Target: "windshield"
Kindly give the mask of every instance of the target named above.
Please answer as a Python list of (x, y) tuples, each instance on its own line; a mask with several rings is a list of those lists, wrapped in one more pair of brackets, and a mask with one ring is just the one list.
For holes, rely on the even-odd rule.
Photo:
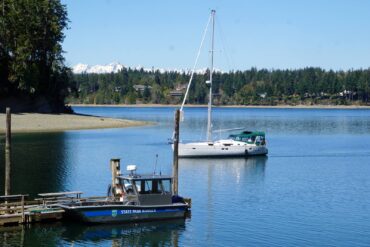
[(148, 179), (150, 180), (143, 180), (137, 181), (137, 185), (139, 194), (153, 194), (170, 193), (171, 191), (171, 180), (169, 179), (162, 179), (164, 180), (156, 179), (152, 179), (154, 180)]

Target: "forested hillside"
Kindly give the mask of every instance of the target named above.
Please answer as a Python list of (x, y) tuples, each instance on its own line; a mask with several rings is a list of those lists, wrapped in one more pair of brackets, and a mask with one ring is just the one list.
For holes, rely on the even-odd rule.
[[(369, 101), (370, 89), (370, 69), (364, 69), (345, 71), (328, 71), (318, 68), (308, 68), (293, 70), (270, 70), (253, 68), (245, 71), (235, 71), (227, 73), (214, 73), (213, 82), (214, 103), (221, 105), (267, 105), (288, 104), (292, 105), (303, 104), (312, 105), (317, 104), (332, 104), (336, 105), (355, 104), (367, 105)], [(125, 104), (146, 103), (177, 104), (182, 100), (190, 74), (171, 72), (161, 73), (157, 71), (132, 70), (124, 68), (119, 73), (101, 74), (74, 74), (70, 97), (67, 99), (71, 103), (96, 104)], [(207, 74), (196, 74), (192, 84), (188, 102), (194, 104), (203, 104), (207, 102)]]
[(61, 44), (64, 38), (63, 30), (67, 27), (68, 21), (66, 7), (58, 0), (2, 0), (0, 3), (0, 110), (7, 106), (11, 106), (13, 111), (62, 112), (66, 110), (64, 103), (65, 96), (68, 94), (68, 84), (70, 76), (70, 70), (64, 66), (64, 61), (62, 48)]

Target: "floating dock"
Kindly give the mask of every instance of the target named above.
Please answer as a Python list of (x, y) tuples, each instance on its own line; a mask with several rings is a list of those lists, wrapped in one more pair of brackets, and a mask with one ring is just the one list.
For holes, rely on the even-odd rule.
[(63, 219), (64, 210), (56, 205), (58, 203), (68, 201), (79, 200), (82, 192), (59, 192), (57, 193), (49, 193), (39, 194), (39, 198), (32, 200), (27, 200), (28, 195), (14, 195), (0, 196), (0, 226), (5, 226), (19, 224), (26, 224), (38, 222), (49, 221), (55, 221)]

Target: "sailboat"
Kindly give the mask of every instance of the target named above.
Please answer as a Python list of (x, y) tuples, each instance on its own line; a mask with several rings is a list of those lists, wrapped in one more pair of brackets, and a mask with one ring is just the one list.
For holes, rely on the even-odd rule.
[(207, 129), (207, 137), (206, 141), (184, 143), (180, 142), (178, 153), (179, 157), (213, 157), (224, 156), (222, 157), (235, 156), (265, 155), (269, 152), (266, 147), (265, 134), (262, 132), (243, 131), (242, 133), (235, 135), (231, 135), (226, 139), (212, 141), (212, 80), (214, 57), (213, 59), (214, 49), (214, 38), (215, 16), (216, 11), (212, 9), (210, 17), (203, 36), (194, 67), (192, 71), (185, 95), (180, 111), (181, 120), (183, 120), (183, 109), (194, 73), (197, 62), (209, 24), (212, 23), (212, 36), (211, 49), (210, 53), (211, 55), (209, 73), (209, 78), (206, 82), (209, 86), (208, 114)]

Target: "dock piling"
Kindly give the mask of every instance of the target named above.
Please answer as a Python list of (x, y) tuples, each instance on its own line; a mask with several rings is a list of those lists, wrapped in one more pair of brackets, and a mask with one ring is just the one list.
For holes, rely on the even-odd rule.
[(179, 125), (180, 115), (180, 111), (178, 108), (175, 113), (175, 121), (174, 138), (173, 143), (174, 147), (173, 156), (173, 179), (172, 190), (175, 195), (178, 195), (178, 154), (179, 134)]
[(21, 195), (21, 207), (22, 219), (22, 223), (25, 223), (25, 215), (24, 208), (25, 210), (24, 205), (24, 195)]
[(10, 108), (6, 108), (6, 129), (5, 136), (6, 134), (5, 153), (5, 195), (10, 195), (11, 193), (11, 181), (10, 177), (11, 173), (11, 112)]
[(112, 175), (112, 186), (111, 184), (112, 191), (114, 187), (115, 188), (118, 183), (119, 185), (119, 182), (116, 177), (120, 175), (120, 159), (118, 158), (114, 158), (110, 160), (110, 164)]

